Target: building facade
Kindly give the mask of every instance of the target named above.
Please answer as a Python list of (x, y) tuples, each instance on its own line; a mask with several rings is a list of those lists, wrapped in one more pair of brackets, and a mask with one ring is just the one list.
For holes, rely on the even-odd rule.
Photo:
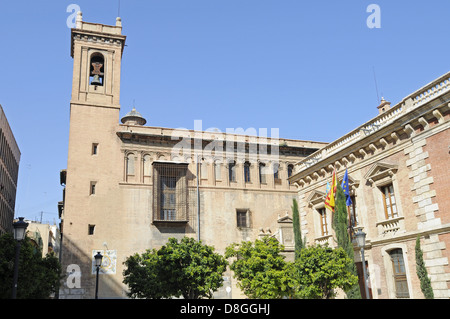
[[(290, 181), (298, 186), (298, 195), (302, 235), (306, 236), (309, 244), (323, 244), (336, 245), (331, 224), (333, 213), (324, 206), (326, 188), (335, 168), (340, 182), (346, 170), (348, 171), (352, 202), (348, 209), (350, 224), (354, 230), (361, 229), (366, 234), (365, 263), (369, 276), (368, 282), (370, 298), (424, 298), (416, 271), (415, 250), (416, 240), (419, 236), (429, 278), (436, 298), (450, 298), (450, 268), (449, 264), (450, 250), (450, 112), (449, 108), (450, 94), (450, 73), (446, 73), (408, 96), (393, 107), (383, 99), (378, 107), (379, 115), (297, 163)], [(355, 258), (361, 279), (363, 263), (359, 249), (354, 241)], [(365, 296), (363, 287), (360, 292)], [(360, 280), (361, 288), (364, 282)]]
[(16, 195), (18, 176), (20, 157), (21, 153), (4, 112), (2, 107), (0, 104), (0, 235), (7, 233), (12, 233), (13, 229), (13, 223), (15, 208)]
[[(269, 234), (277, 238), (285, 245), (288, 258), (292, 258), (293, 242), (291, 205), (297, 193), (296, 187), (288, 181), (295, 163), (323, 147), (326, 143), (284, 139), (279, 138), (276, 130), (271, 130), (270, 136), (251, 130), (222, 133), (217, 131), (200, 129), (188, 130), (146, 126), (146, 119), (134, 108), (121, 119), (119, 118), (121, 61), (126, 38), (122, 33), (121, 21), (118, 17), (114, 26), (84, 22), (79, 12), (75, 27), (71, 32), (71, 53), (74, 60), (72, 96), (70, 104), (70, 125), (67, 169), (61, 171), (61, 184), (65, 187), (63, 201), (59, 203), (62, 238), (62, 263), (65, 274), (59, 298), (93, 298), (95, 286), (94, 254), (101, 252), (104, 257), (99, 282), (99, 298), (125, 298), (127, 289), (122, 282), (123, 262), (131, 255), (164, 245), (170, 237), (192, 237), (214, 247), (221, 254), (230, 243), (256, 239), (261, 234)], [(229, 271), (224, 274), (224, 286), (216, 295), (220, 297), (234, 298), (241, 296)]]

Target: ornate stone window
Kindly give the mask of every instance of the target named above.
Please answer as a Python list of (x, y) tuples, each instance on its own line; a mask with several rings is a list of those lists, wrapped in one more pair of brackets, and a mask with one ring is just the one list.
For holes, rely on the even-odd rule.
[(378, 220), (376, 224), (379, 235), (385, 235), (389, 233), (394, 233), (401, 230), (404, 231), (404, 218), (401, 213), (401, 204), (397, 195), (396, 197), (396, 189), (398, 189), (397, 178), (396, 180), (397, 165), (378, 162), (373, 165), (366, 174), (365, 178), (372, 187), (374, 199), (376, 215)]
[(393, 275), (395, 286), (395, 293), (397, 298), (409, 298), (409, 293), (406, 273), (405, 266), (402, 249), (398, 248), (390, 251), (389, 254), (391, 261), (392, 265)]
[(312, 215), (314, 223), (314, 228), (315, 240), (317, 244), (323, 244), (330, 243), (329, 239), (332, 237), (329, 226), (331, 221), (331, 214), (328, 213), (324, 205), (326, 195), (324, 191), (313, 190), (306, 200), (308, 204), (308, 206), (312, 208)]
[(386, 286), (388, 295), (387, 297), (391, 299), (400, 298), (413, 298), (411, 287), (411, 275), (409, 272), (410, 266), (408, 260), (408, 249), (405, 244), (396, 243), (385, 246), (381, 251), (383, 262), (386, 271)]

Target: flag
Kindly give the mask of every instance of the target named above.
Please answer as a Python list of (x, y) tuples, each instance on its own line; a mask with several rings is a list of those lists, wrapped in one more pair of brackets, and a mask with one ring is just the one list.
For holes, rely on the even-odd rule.
[(335, 197), (337, 185), (336, 171), (334, 168), (331, 185), (329, 192), (327, 194), (325, 202), (325, 207), (329, 209), (333, 212), (334, 212), (335, 202)]
[(342, 184), (342, 188), (346, 197), (346, 206), (350, 206), (352, 205), (352, 201), (350, 196), (349, 185), (348, 176), (348, 172), (346, 169), (343, 179)]

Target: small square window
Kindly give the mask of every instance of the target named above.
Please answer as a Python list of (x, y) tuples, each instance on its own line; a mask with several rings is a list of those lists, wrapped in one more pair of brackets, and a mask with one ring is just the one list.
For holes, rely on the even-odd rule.
[(94, 233), (95, 225), (88, 225), (88, 235), (94, 235)]
[(237, 223), (237, 227), (242, 228), (248, 228), (250, 227), (249, 214), (248, 210), (241, 209), (236, 211)]

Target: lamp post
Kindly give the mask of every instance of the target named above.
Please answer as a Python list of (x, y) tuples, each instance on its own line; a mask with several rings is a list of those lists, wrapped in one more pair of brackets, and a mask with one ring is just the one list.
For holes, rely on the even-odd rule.
[(98, 285), (99, 273), (99, 269), (102, 263), (102, 260), (103, 256), (99, 253), (101, 252), (97, 252), (97, 254), (93, 257), (95, 258), (96, 272), (96, 282), (95, 295), (95, 299), (98, 299)]
[(366, 297), (366, 299), (369, 299), (369, 292), (367, 282), (367, 274), (365, 262), (364, 250), (366, 233), (362, 232), (363, 231), (360, 228), (355, 235), (357, 244), (360, 248), (361, 252), (362, 264), (364, 280), (364, 285)]
[(15, 255), (14, 271), (13, 282), (12, 295), (12, 299), (16, 299), (17, 291), (18, 271), (19, 261), (20, 249), (22, 241), (25, 237), (26, 231), (26, 229), (28, 225), (29, 224), (23, 221), (24, 217), (19, 217), (19, 221), (13, 223), (14, 233), (14, 239), (16, 240)]

